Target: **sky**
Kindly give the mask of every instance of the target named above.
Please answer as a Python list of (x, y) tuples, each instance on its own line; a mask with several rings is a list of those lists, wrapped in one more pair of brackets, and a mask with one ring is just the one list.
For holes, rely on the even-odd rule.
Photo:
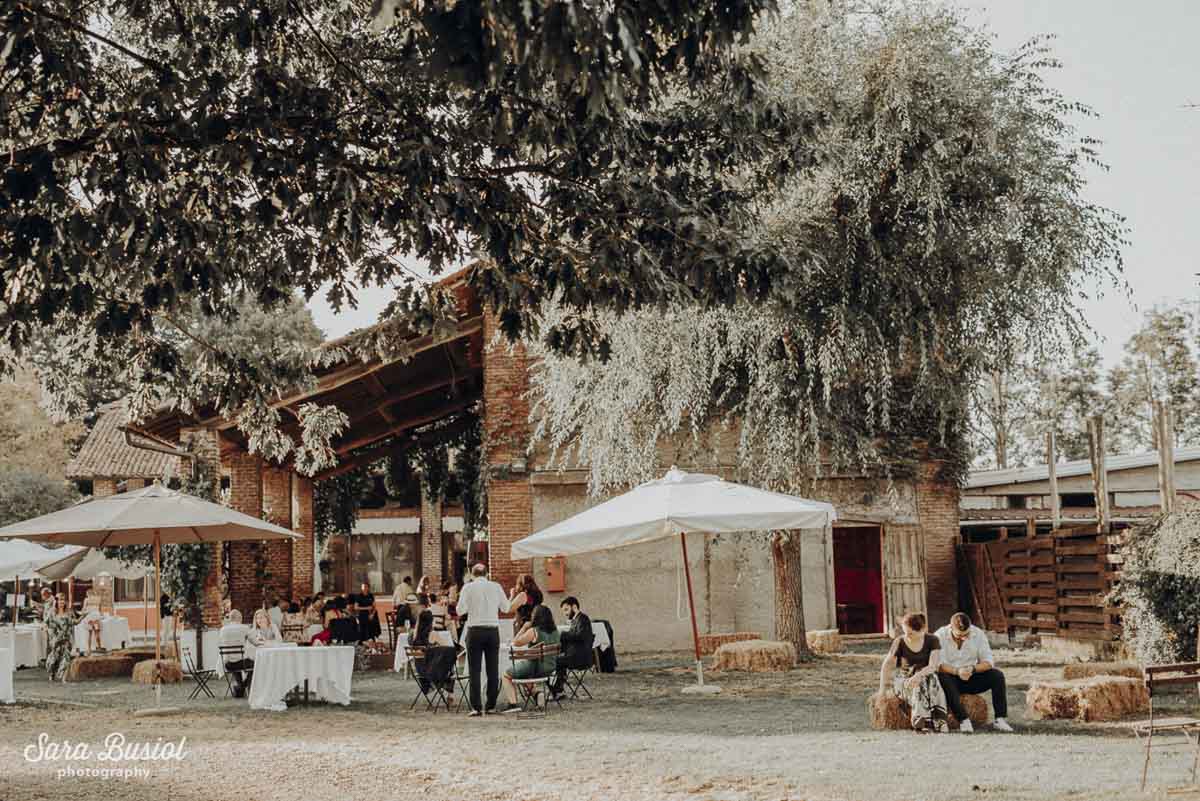
[[(1200, 47), (1195, 43), (1200, 15), (1200, 0), (992, 0), (963, 2), (972, 22), (985, 26), (995, 35), (997, 47), (1009, 51), (1037, 34), (1053, 34), (1052, 50), (1064, 67), (1047, 73), (1048, 81), (1068, 98), (1089, 105), (1101, 116), (1076, 120), (1081, 134), (1102, 140), (1101, 155), (1110, 170), (1089, 169), (1087, 199), (1126, 216), (1130, 243), (1124, 254), (1127, 291), (1104, 286), (1105, 296), (1096, 298), (1100, 286), (1081, 287), (1090, 297), (1081, 308), (1097, 334), (1097, 344), (1108, 365), (1120, 360), (1122, 344), (1137, 327), (1142, 311), (1158, 304), (1200, 301), (1200, 216), (1200, 109), (1188, 109), (1187, 104), (1200, 104)], [(358, 309), (335, 314), (319, 296), (309, 302), (317, 323), (329, 338), (375, 323), (391, 292), (377, 287), (360, 290)]]

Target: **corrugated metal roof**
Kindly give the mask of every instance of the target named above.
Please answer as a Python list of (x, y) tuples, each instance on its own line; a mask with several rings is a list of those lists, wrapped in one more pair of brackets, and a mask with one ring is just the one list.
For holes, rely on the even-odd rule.
[[(1042, 464), (1029, 467), (1000, 470), (975, 471), (970, 474), (965, 485), (967, 489), (1044, 481), (1049, 479), (1048, 465)], [(1106, 457), (1106, 467), (1109, 472), (1158, 465), (1158, 455), (1156, 451), (1135, 454), (1110, 455)], [(1056, 475), (1060, 478), (1091, 474), (1090, 460), (1083, 459), (1057, 464)], [(1200, 447), (1178, 449), (1175, 453), (1175, 464), (1200, 460)]]
[(132, 447), (126, 443), (124, 434), (119, 428), (126, 423), (126, 413), (123, 401), (103, 406), (98, 420), (75, 458), (66, 466), (66, 477), (72, 479), (114, 478), (119, 479), (131, 478), (158, 479), (176, 475), (178, 471), (178, 459), (167, 454)]

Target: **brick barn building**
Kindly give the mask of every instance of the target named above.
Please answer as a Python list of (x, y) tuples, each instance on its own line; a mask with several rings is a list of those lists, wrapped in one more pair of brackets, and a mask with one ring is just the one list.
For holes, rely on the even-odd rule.
[[(413, 447), (432, 425), (452, 430), (470, 415), (480, 415), (485, 440), (489, 563), (494, 578), (507, 587), (523, 572), (531, 572), (547, 587), (545, 564), (509, 559), (512, 542), (590, 506), (584, 470), (552, 469), (531, 442), (528, 394), (530, 361), (523, 348), (499, 341), (496, 322), (459, 275), (445, 279), (458, 301), (458, 320), (452, 329), (408, 338), (406, 358), (345, 361), (319, 370), (315, 389), (278, 400), (287, 431), (296, 434), (301, 403), (335, 404), (351, 419), (349, 428), (333, 442), (339, 466), (311, 478), (297, 474), (290, 465), (272, 465), (252, 453), (233, 423), (213, 413), (163, 413), (134, 427), (140, 436), (189, 451), (189, 458), (204, 459), (229, 478), (229, 504), (246, 513), (267, 516), (303, 535), (299, 542), (266, 544), (268, 591), (295, 596), (310, 594), (318, 574), (313, 539), (313, 483), (386, 456), (391, 449)], [(937, 624), (958, 607), (955, 550), (958, 534), (958, 489), (937, 479), (937, 464), (928, 463), (910, 480), (898, 480), (890, 496), (884, 482), (853, 476), (825, 480), (816, 496), (836, 504), (840, 520), (830, 531), (805, 533), (805, 615), (811, 629), (838, 626), (849, 632), (879, 633), (902, 611), (927, 610)], [(685, 648), (691, 639), (680, 585), (677, 542), (661, 542), (570, 559), (563, 584), (546, 593), (554, 612), (565, 593), (579, 596), (590, 615), (611, 621), (623, 649)], [(769, 550), (764, 537), (719, 538), (690, 534), (689, 550), (702, 625), (712, 633), (752, 630), (773, 637), (774, 589)], [(369, 564), (359, 575), (392, 577), (372, 591), (385, 592), (407, 564), (437, 580), (462, 568), (467, 545), (449, 523), (462, 511), (436, 508), (423, 498), (420, 509), (369, 511), (359, 517), (359, 529), (367, 535), (413, 537), (408, 546), (395, 548), (381, 540), (371, 542), (367, 560), (415, 551), (412, 556)], [(226, 581), (233, 605), (246, 613), (263, 602), (262, 555), (251, 543), (233, 543), (229, 547)], [(683, 469), (728, 473), (728, 468), (681, 449), (668, 456)], [(217, 624), (222, 576), (211, 575), (206, 625)], [(333, 591), (346, 590), (345, 580), (333, 575)], [(410, 522), (384, 525), (372, 521), (385, 518)]]

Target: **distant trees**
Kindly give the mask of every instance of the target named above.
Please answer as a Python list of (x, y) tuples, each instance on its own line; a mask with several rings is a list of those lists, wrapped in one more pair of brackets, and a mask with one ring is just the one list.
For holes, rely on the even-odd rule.
[(0, 525), (5, 525), (56, 511), (69, 505), (78, 499), (78, 494), (67, 482), (28, 469), (16, 467), (0, 467)]

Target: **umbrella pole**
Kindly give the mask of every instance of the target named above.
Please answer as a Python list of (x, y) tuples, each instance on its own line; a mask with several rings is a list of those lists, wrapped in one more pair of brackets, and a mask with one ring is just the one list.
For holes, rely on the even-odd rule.
[[(155, 574), (155, 592), (156, 600), (161, 597), (160, 554), (160, 540), (158, 531), (155, 531), (153, 544), (154, 550)], [(161, 616), (156, 616), (155, 642), (156, 648), (156, 652), (155, 656), (156, 662), (161, 660), (161, 640), (160, 636), (161, 626)]]
[(687, 553), (686, 534), (681, 531), (680, 538), (684, 570), (686, 581), (693, 639), (697, 680), (697, 685), (684, 688), (684, 692), (707, 693), (714, 693), (719, 692), (719, 687), (704, 684), (703, 671), (693, 590)]

